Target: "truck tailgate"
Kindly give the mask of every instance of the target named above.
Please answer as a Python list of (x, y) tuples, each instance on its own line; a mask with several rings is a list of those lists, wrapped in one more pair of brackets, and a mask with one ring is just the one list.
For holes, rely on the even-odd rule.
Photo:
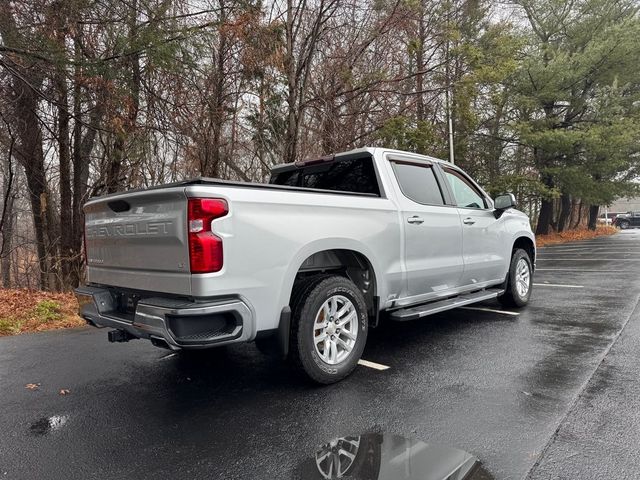
[(112, 195), (91, 200), (85, 206), (85, 232), (88, 282), (143, 290), (160, 291), (168, 293), (191, 294), (187, 227), (187, 198), (182, 187), (172, 187)]

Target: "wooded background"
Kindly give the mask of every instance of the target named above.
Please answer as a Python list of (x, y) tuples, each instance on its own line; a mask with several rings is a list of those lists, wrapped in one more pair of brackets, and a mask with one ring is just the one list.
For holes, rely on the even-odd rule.
[(493, 194), (512, 191), (541, 234), (594, 223), (599, 206), (635, 192), (640, 156), (640, 33), (637, 1), (593, 0), (524, 0), (511, 2), (404, 0), (278, 0), (266, 2), (242, 0), (0, 0), (0, 164), (2, 177), (0, 267), (4, 286), (67, 290), (82, 278), (83, 203), (91, 196), (199, 176), (265, 181), (273, 164), (365, 146), (387, 146), (447, 158), (448, 114), (452, 119), (455, 160)]

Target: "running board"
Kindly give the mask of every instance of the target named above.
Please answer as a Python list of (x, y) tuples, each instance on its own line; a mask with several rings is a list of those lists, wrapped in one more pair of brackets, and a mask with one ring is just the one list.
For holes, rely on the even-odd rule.
[(396, 321), (408, 321), (413, 320), (444, 311), (487, 300), (495, 298), (504, 292), (504, 289), (494, 288), (466, 294), (462, 294), (454, 297), (406, 308), (400, 309), (390, 313), (390, 319)]

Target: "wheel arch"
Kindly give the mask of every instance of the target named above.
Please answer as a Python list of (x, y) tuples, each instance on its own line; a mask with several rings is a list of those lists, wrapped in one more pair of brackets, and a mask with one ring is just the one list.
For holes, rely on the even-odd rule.
[(535, 265), (536, 257), (536, 250), (535, 243), (530, 237), (526, 236), (520, 236), (515, 239), (512, 249), (512, 251), (519, 248), (525, 250), (529, 256), (533, 267)]
[(364, 296), (367, 307), (370, 313), (377, 307), (375, 300), (377, 288), (377, 284), (375, 270), (370, 260), (362, 253), (357, 250), (336, 248), (315, 252), (305, 259), (300, 266), (295, 276), (290, 295), (293, 293), (293, 286), (301, 279), (307, 276), (322, 273), (333, 273), (351, 280), (358, 288)]
[(295, 255), (295, 260), (290, 266), (281, 296), (281, 305), (289, 305), (295, 284), (305, 277), (322, 273), (333, 273), (349, 279), (360, 289), (366, 301), (369, 312), (377, 316), (379, 305), (378, 299), (382, 293), (383, 286), (379, 273), (380, 269), (375, 264), (374, 256), (363, 245), (350, 241), (330, 242), (332, 243), (322, 242), (314, 245), (310, 245), (303, 249)]

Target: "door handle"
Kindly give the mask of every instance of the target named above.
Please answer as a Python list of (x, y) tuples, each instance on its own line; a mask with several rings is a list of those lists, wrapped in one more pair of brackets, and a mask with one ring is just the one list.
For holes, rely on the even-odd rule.
[(424, 221), (421, 217), (417, 216), (412, 216), (407, 219), (408, 223), (413, 224), (422, 224)]
[(463, 220), (463, 223), (467, 225), (471, 225), (475, 224), (475, 220), (472, 219), (474, 218), (468, 217)]

